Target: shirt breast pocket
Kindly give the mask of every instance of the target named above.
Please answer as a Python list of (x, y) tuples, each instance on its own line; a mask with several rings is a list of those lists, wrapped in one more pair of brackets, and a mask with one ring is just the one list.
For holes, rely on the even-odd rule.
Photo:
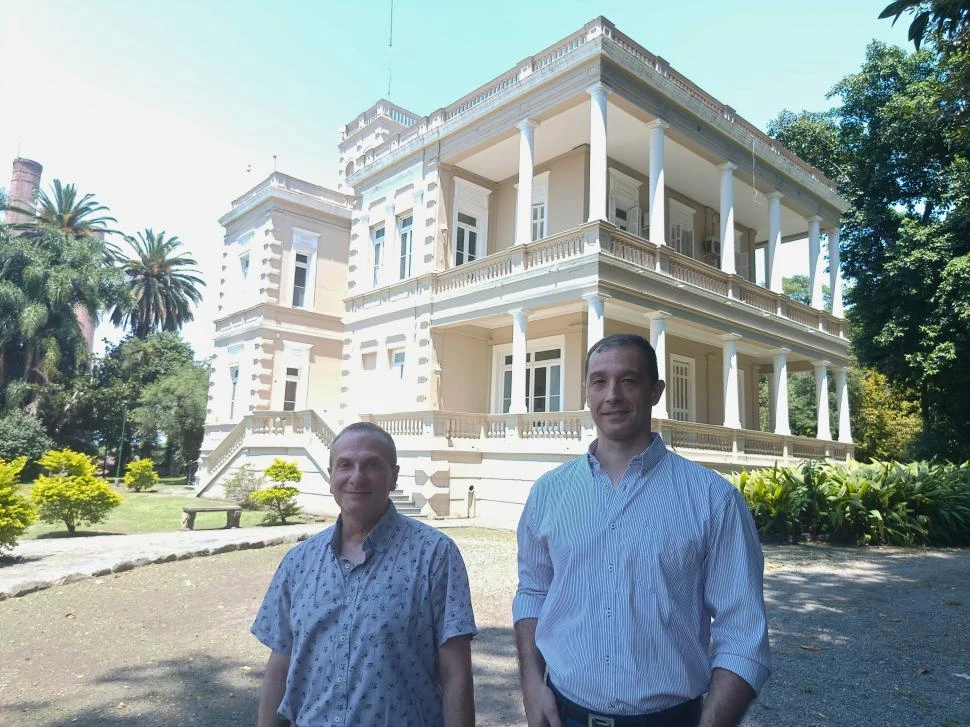
[(373, 643), (392, 644), (407, 641), (410, 635), (414, 616), (410, 590), (396, 585), (390, 585), (382, 591), (378, 592), (368, 600), (362, 628), (364, 638)]

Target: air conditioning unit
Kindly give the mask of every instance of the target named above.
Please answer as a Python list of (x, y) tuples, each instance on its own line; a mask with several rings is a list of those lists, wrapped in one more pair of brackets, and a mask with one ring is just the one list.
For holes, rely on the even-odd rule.
[(720, 256), (720, 243), (718, 239), (712, 238), (708, 238), (704, 241), (703, 246), (704, 254), (711, 256)]

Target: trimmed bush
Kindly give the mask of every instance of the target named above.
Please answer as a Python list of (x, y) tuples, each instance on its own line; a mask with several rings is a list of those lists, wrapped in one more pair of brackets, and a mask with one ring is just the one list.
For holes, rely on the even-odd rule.
[(287, 524), (286, 519), (298, 516), (301, 510), (295, 499), (299, 493), (298, 488), (288, 487), (269, 487), (252, 493), (251, 498), (255, 503), (268, 511), (263, 521), (272, 524), (278, 523), (283, 525)]
[(36, 515), (28, 500), (18, 493), (19, 476), (26, 462), (26, 457), (20, 457), (9, 462), (0, 459), (0, 553), (5, 549), (12, 549), (16, 544), (19, 538), (29, 525), (36, 519)]
[(240, 505), (245, 510), (257, 510), (261, 508), (253, 501), (252, 496), (263, 484), (263, 478), (255, 472), (249, 464), (245, 464), (233, 473), (223, 485), (224, 497)]
[(296, 483), (302, 481), (302, 473), (299, 468), (297, 463), (283, 460), (279, 458), (275, 458), (273, 463), (265, 470), (266, 477), (275, 483), (280, 487), (285, 488), (289, 482)]
[(124, 481), (128, 490), (139, 492), (146, 490), (150, 490), (156, 486), (160, 478), (154, 468), (154, 462), (150, 459), (137, 459), (128, 463), (125, 470)]
[(101, 523), (111, 510), (122, 502), (121, 496), (112, 491), (108, 482), (95, 476), (95, 465), (93, 459), (83, 454), (68, 449), (48, 451), (38, 462), (48, 472), (38, 477), (32, 489), (31, 498), (41, 520), (48, 523), (63, 522), (70, 533), (74, 533), (78, 525)]

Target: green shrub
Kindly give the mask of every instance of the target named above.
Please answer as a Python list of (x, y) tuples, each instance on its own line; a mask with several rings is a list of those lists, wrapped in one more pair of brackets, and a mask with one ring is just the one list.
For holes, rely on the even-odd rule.
[(299, 493), (298, 488), (288, 487), (271, 487), (255, 491), (251, 496), (252, 500), (260, 506), (266, 508), (268, 512), (264, 522), (286, 524), (286, 519), (298, 516), (301, 510), (295, 499)]
[(54, 448), (55, 443), (48, 435), (42, 423), (35, 417), (18, 410), (14, 410), (0, 417), (0, 458), (7, 462), (12, 462), (20, 457), (26, 457), (26, 463), (20, 475), (25, 481), (29, 482), (36, 478), (40, 468), (36, 461), (47, 451)]
[(122, 502), (122, 498), (110, 488), (108, 482), (95, 476), (95, 465), (91, 457), (68, 449), (48, 451), (38, 462), (47, 472), (38, 477), (32, 489), (31, 498), (41, 520), (50, 523), (63, 521), (69, 532), (74, 533), (79, 524), (95, 524), (103, 521), (111, 510)]
[(970, 545), (970, 464), (958, 465), (929, 462), (902, 464), (896, 462), (848, 463), (807, 462), (799, 467), (764, 469), (741, 473), (730, 478), (745, 496), (760, 534), (766, 539), (794, 542), (802, 532), (840, 544), (859, 545), (867, 544), (957, 546)]
[(252, 496), (262, 485), (264, 479), (248, 464), (244, 464), (229, 477), (223, 486), (224, 496), (228, 499), (240, 505), (244, 510), (258, 510), (259, 506), (253, 501)]
[(5, 461), (0, 458), (0, 553), (5, 549), (12, 549), (16, 544), (19, 537), (36, 518), (36, 514), (27, 499), (18, 493), (19, 476), (26, 462), (26, 457), (20, 457), (12, 461)]
[(132, 491), (139, 492), (146, 490), (150, 490), (156, 486), (160, 478), (154, 468), (154, 462), (150, 459), (137, 459), (128, 463), (125, 470), (124, 481), (128, 489)]
[(296, 462), (291, 462), (283, 460), (279, 458), (275, 458), (273, 463), (265, 470), (266, 477), (275, 483), (280, 487), (285, 488), (289, 482), (296, 483), (302, 481), (302, 474)]

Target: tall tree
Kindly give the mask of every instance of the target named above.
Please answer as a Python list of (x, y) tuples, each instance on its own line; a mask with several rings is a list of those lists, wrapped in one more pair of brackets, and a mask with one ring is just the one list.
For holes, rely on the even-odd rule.
[(928, 35), (941, 43), (954, 42), (970, 25), (970, 0), (894, 0), (879, 15), (880, 19), (893, 17), (893, 26), (904, 13), (911, 14), (913, 18), (908, 31), (908, 37), (918, 51), (923, 41)]
[(922, 422), (922, 453), (962, 459), (970, 457), (970, 370), (964, 363), (970, 354), (970, 135), (961, 119), (967, 95), (953, 88), (954, 58), (932, 44), (913, 54), (875, 41), (869, 45), (861, 70), (837, 82), (829, 96), (841, 98), (841, 106), (822, 114), (784, 112), (768, 130), (799, 155), (841, 180), (841, 191), (852, 207), (842, 220), (842, 267), (852, 285), (847, 297), (854, 350), (861, 364), (873, 366), (897, 386), (918, 393)]
[(154, 331), (177, 331), (187, 322), (193, 320), (192, 306), (202, 301), (200, 288), (206, 284), (199, 275), (196, 260), (178, 250), (183, 245), (177, 236), (166, 237), (164, 231), (156, 234), (150, 228), (134, 237), (125, 237), (133, 254), (122, 265), (130, 287), (130, 299), (115, 308), (112, 314), (112, 323), (129, 328), (136, 337), (144, 338)]

